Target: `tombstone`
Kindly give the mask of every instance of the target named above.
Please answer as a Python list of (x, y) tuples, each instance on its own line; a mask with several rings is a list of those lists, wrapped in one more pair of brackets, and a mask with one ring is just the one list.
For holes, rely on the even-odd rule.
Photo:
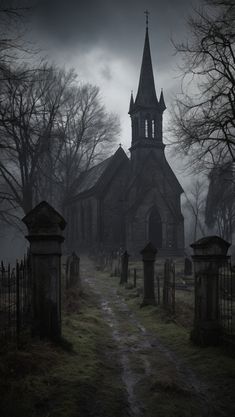
[(194, 265), (195, 293), (194, 323), (190, 338), (197, 344), (202, 345), (215, 345), (221, 342), (221, 329), (219, 321), (219, 274), (220, 268), (226, 264), (228, 260), (227, 252), (230, 244), (218, 236), (210, 236), (201, 239), (191, 245), (195, 254), (192, 257)]
[(142, 307), (148, 305), (156, 305), (155, 295), (154, 284), (154, 267), (157, 250), (150, 241), (145, 248), (140, 252), (142, 255), (144, 270), (144, 293), (143, 300), (141, 306)]
[(80, 259), (76, 254), (74, 251), (67, 259), (66, 266), (66, 289), (67, 289), (78, 286), (79, 288), (80, 286)]
[(47, 202), (43, 201), (27, 214), (22, 220), (26, 225), (28, 229), (28, 235), (26, 237), (30, 243), (30, 249), (32, 278), (33, 282), (32, 287), (32, 333), (42, 338), (56, 339), (61, 336), (61, 245), (64, 240), (62, 233), (66, 225), (66, 223), (62, 216), (51, 206)]
[(126, 284), (128, 280), (128, 270), (129, 256), (130, 256), (126, 250), (121, 256), (121, 273), (120, 284)]
[(163, 306), (169, 311), (173, 314), (175, 313), (175, 266), (172, 260), (173, 259), (166, 259), (165, 263), (164, 264), (164, 269), (163, 290)]
[(191, 276), (192, 274), (192, 262), (189, 258), (185, 258), (184, 265), (184, 275), (187, 276)]
[(137, 276), (137, 272), (136, 268), (134, 268), (133, 279), (133, 284), (134, 288), (136, 288)]

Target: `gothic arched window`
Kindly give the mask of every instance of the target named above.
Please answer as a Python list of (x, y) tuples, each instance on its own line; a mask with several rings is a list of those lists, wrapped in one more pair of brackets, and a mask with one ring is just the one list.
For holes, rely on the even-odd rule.
[(148, 121), (149, 120), (145, 119), (145, 138), (148, 138)]
[(155, 122), (156, 121), (152, 120), (152, 136), (151, 134), (152, 138), (155, 138)]

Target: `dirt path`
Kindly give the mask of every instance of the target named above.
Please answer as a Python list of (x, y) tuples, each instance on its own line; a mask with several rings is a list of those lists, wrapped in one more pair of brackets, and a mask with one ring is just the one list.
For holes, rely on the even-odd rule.
[(128, 306), (124, 299), (119, 293), (117, 285), (113, 285), (109, 279), (96, 270), (90, 262), (83, 261), (81, 268), (82, 277), (96, 295), (101, 307), (104, 319), (108, 324), (111, 330), (113, 339), (115, 343), (122, 371), (122, 379), (128, 395), (129, 415), (133, 417), (174, 416), (216, 416), (211, 407), (212, 401), (207, 385), (201, 381), (197, 377), (172, 350), (165, 346), (155, 335), (148, 332)]

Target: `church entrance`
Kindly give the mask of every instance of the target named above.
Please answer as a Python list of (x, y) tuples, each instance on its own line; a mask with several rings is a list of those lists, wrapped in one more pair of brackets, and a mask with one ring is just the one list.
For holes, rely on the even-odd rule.
[(157, 249), (162, 247), (162, 223), (161, 218), (159, 212), (156, 207), (154, 207), (151, 212), (149, 216), (148, 229), (148, 233), (149, 241), (153, 243), (153, 244)]

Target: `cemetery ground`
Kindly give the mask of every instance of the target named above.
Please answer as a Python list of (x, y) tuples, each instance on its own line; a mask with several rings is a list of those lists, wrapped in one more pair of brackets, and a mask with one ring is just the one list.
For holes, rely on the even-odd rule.
[(181, 292), (176, 301), (176, 314), (172, 316), (163, 311), (159, 306), (139, 307), (142, 300), (140, 277), (137, 283), (137, 289), (128, 284), (127, 288), (119, 285), (120, 277), (111, 277), (109, 271), (99, 271), (92, 262), (82, 258), (81, 265), (82, 293), (77, 289), (68, 290), (64, 300), (63, 327), (63, 339), (57, 344), (33, 341), (18, 350), (10, 349), (3, 352), (0, 367), (0, 379), (1, 417), (124, 417), (128, 416), (137, 417), (199, 417), (203, 416), (218, 417), (235, 415), (234, 385), (235, 379), (235, 356), (232, 349), (225, 347), (203, 348), (193, 345), (189, 339), (189, 332), (191, 327), (193, 307), (190, 293)]

